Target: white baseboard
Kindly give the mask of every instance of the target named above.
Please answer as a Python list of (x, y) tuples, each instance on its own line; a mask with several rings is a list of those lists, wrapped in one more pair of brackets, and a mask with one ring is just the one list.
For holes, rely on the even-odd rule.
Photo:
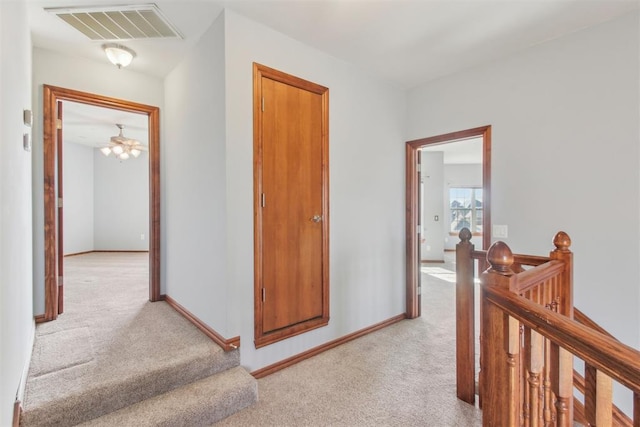
[(28, 341), (29, 345), (29, 349), (21, 377), (18, 387), (16, 395), (16, 401), (23, 401), (27, 378), (30, 366), (31, 357), (32, 355), (35, 338), (35, 328), (36, 326), (35, 321), (33, 321), (29, 339)]

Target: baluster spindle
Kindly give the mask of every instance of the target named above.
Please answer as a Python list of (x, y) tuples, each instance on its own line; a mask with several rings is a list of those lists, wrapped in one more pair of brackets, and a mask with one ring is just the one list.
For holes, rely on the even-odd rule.
[(544, 426), (552, 426), (554, 421), (553, 410), (553, 398), (551, 389), (550, 368), (551, 364), (550, 343), (548, 339), (544, 339), (544, 370), (543, 387), (544, 393), (543, 397), (544, 407), (543, 411), (544, 417)]
[(537, 427), (541, 425), (542, 414), (540, 410), (541, 403), (540, 400), (541, 376), (544, 361), (543, 352), (543, 337), (535, 331), (529, 330), (530, 336), (530, 355), (528, 363), (530, 396), (530, 411), (531, 427)]
[(590, 424), (597, 426), (612, 425), (612, 379), (591, 365), (585, 364), (585, 417)]
[(509, 316), (508, 323), (508, 338), (507, 361), (509, 384), (509, 395), (514, 397), (509, 402), (509, 425), (518, 425), (520, 418), (520, 406), (517, 398), (520, 394), (520, 371), (519, 367), (520, 339), (520, 323), (515, 319)]

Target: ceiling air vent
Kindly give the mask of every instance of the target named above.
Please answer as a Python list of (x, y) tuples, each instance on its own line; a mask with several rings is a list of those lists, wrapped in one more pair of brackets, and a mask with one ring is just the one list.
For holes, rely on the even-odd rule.
[(92, 40), (111, 41), (137, 39), (170, 38), (183, 38), (177, 29), (166, 20), (156, 5), (152, 4), (141, 5), (81, 8), (44, 8), (48, 12), (54, 14)]

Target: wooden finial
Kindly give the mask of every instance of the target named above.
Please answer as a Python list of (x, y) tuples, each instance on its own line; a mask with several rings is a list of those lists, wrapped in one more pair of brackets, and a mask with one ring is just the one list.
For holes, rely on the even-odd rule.
[(469, 242), (472, 236), (472, 234), (470, 230), (466, 227), (465, 227), (460, 230), (459, 235), (461, 242)]
[(568, 234), (562, 231), (560, 231), (554, 236), (553, 243), (555, 246), (557, 251), (564, 252), (569, 252), (569, 248), (571, 245), (571, 240)]
[(513, 274), (511, 267), (514, 261), (513, 254), (507, 244), (501, 241), (497, 241), (491, 245), (487, 253), (487, 260), (491, 266), (489, 270), (504, 274)]

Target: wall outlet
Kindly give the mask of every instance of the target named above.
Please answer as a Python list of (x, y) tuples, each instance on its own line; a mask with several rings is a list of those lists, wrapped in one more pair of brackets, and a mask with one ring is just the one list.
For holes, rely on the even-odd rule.
[(145, 234), (144, 233), (140, 235), (140, 239), (142, 240), (145, 240)]
[(507, 238), (508, 236), (508, 226), (506, 225), (493, 225), (492, 233), (494, 238)]

